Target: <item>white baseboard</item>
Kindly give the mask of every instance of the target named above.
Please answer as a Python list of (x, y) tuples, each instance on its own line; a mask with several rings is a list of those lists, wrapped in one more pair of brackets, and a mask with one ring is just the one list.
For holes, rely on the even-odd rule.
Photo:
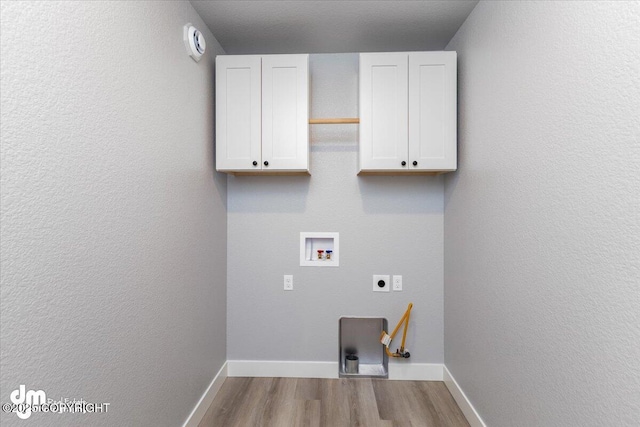
[(183, 427), (197, 427), (202, 420), (207, 411), (228, 375), (228, 364), (226, 361), (216, 375), (192, 411), (183, 425)]
[[(333, 379), (338, 378), (338, 362), (298, 361), (262, 361), (228, 360), (228, 377), (283, 377), (306, 378), (326, 378)], [(405, 361), (396, 363), (389, 361), (389, 380), (410, 380), (443, 381), (443, 364), (410, 363)]]
[(307, 361), (303, 362), (297, 361), (266, 361), (228, 360), (228, 377), (282, 377), (305, 378), (338, 378), (338, 362), (327, 362)]
[(444, 381), (451, 394), (465, 416), (471, 427), (487, 427), (483, 421), (469, 400), (447, 368), (444, 365)]
[(421, 381), (443, 381), (443, 369), (444, 365), (440, 364), (416, 363), (408, 363), (405, 361), (401, 361), (395, 362), (392, 360), (389, 361), (389, 380), (396, 380)]

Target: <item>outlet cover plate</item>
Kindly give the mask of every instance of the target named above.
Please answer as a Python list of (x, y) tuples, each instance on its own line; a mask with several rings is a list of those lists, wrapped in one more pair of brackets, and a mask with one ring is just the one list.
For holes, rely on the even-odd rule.
[(291, 275), (284, 275), (284, 290), (287, 291), (292, 291), (293, 289), (293, 276)]
[[(373, 279), (372, 283), (374, 292), (389, 292), (390, 290), (390, 276), (388, 275), (373, 275)], [(384, 287), (380, 287), (378, 283), (381, 280), (385, 282), (385, 283)]]
[(400, 275), (393, 275), (392, 286), (394, 291), (402, 291), (402, 276)]

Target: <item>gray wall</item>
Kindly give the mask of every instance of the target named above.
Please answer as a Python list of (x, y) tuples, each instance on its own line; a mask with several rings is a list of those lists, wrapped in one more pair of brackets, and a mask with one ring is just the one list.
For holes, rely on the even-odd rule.
[[(228, 177), (228, 356), (230, 360), (270, 360), (337, 361), (338, 335), (338, 320), (341, 315), (386, 316), (393, 328), (411, 300), (414, 304), (407, 346), (414, 362), (443, 363), (443, 183), (441, 177), (357, 177), (357, 125), (313, 125), (311, 129), (311, 177)], [(354, 54), (311, 55), (311, 117), (357, 117), (358, 56)], [(299, 267), (299, 235), (300, 231), (335, 231), (340, 233), (340, 268)], [(372, 293), (372, 274), (403, 274), (404, 292)], [(283, 292), (283, 274), (294, 274), (294, 292)]]
[(639, 2), (480, 2), (447, 48), (459, 54), (459, 172), (446, 176), (445, 202), (445, 363), (488, 425), (495, 426), (636, 426), (640, 424), (640, 161)]
[[(213, 57), (222, 50), (188, 2), (2, 2), (1, 288), (1, 402), (9, 402), (9, 393), (20, 385), (45, 391), (50, 399), (68, 398), (112, 403), (106, 415), (61, 415), (33, 414), (26, 423), (3, 412), (1, 425), (98, 425), (176, 426), (182, 423), (226, 359), (226, 178), (213, 172)], [(198, 65), (187, 56), (182, 39), (182, 26), (191, 20), (205, 32), (209, 52)]]

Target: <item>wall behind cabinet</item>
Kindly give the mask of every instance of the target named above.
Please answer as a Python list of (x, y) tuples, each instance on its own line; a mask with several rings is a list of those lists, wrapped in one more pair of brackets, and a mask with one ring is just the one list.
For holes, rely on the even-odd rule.
[[(313, 125), (311, 129), (311, 176), (267, 177), (228, 177), (228, 359), (233, 360), (337, 361), (338, 319), (341, 315), (385, 316), (394, 327), (410, 301), (414, 303), (408, 340), (413, 362), (443, 363), (443, 182), (441, 177), (417, 176), (357, 177), (358, 125)], [(324, 54), (310, 56), (311, 90), (311, 117), (358, 117), (358, 54)], [(299, 267), (299, 231), (340, 231), (340, 268)], [(373, 273), (382, 274), (403, 274), (404, 292), (376, 293), (371, 291)], [(294, 292), (283, 292), (283, 274), (294, 274)]]

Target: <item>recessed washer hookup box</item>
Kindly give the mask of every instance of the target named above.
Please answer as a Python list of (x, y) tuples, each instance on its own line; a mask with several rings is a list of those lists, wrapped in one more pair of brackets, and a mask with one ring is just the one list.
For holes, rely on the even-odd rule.
[[(375, 317), (350, 317), (346, 316), (339, 319), (339, 378), (357, 377), (364, 378), (388, 378), (388, 357), (380, 340), (380, 334), (388, 329), (387, 319)], [(357, 363), (353, 363), (355, 359), (351, 356), (357, 356)], [(350, 356), (349, 361), (347, 366), (347, 356)]]

